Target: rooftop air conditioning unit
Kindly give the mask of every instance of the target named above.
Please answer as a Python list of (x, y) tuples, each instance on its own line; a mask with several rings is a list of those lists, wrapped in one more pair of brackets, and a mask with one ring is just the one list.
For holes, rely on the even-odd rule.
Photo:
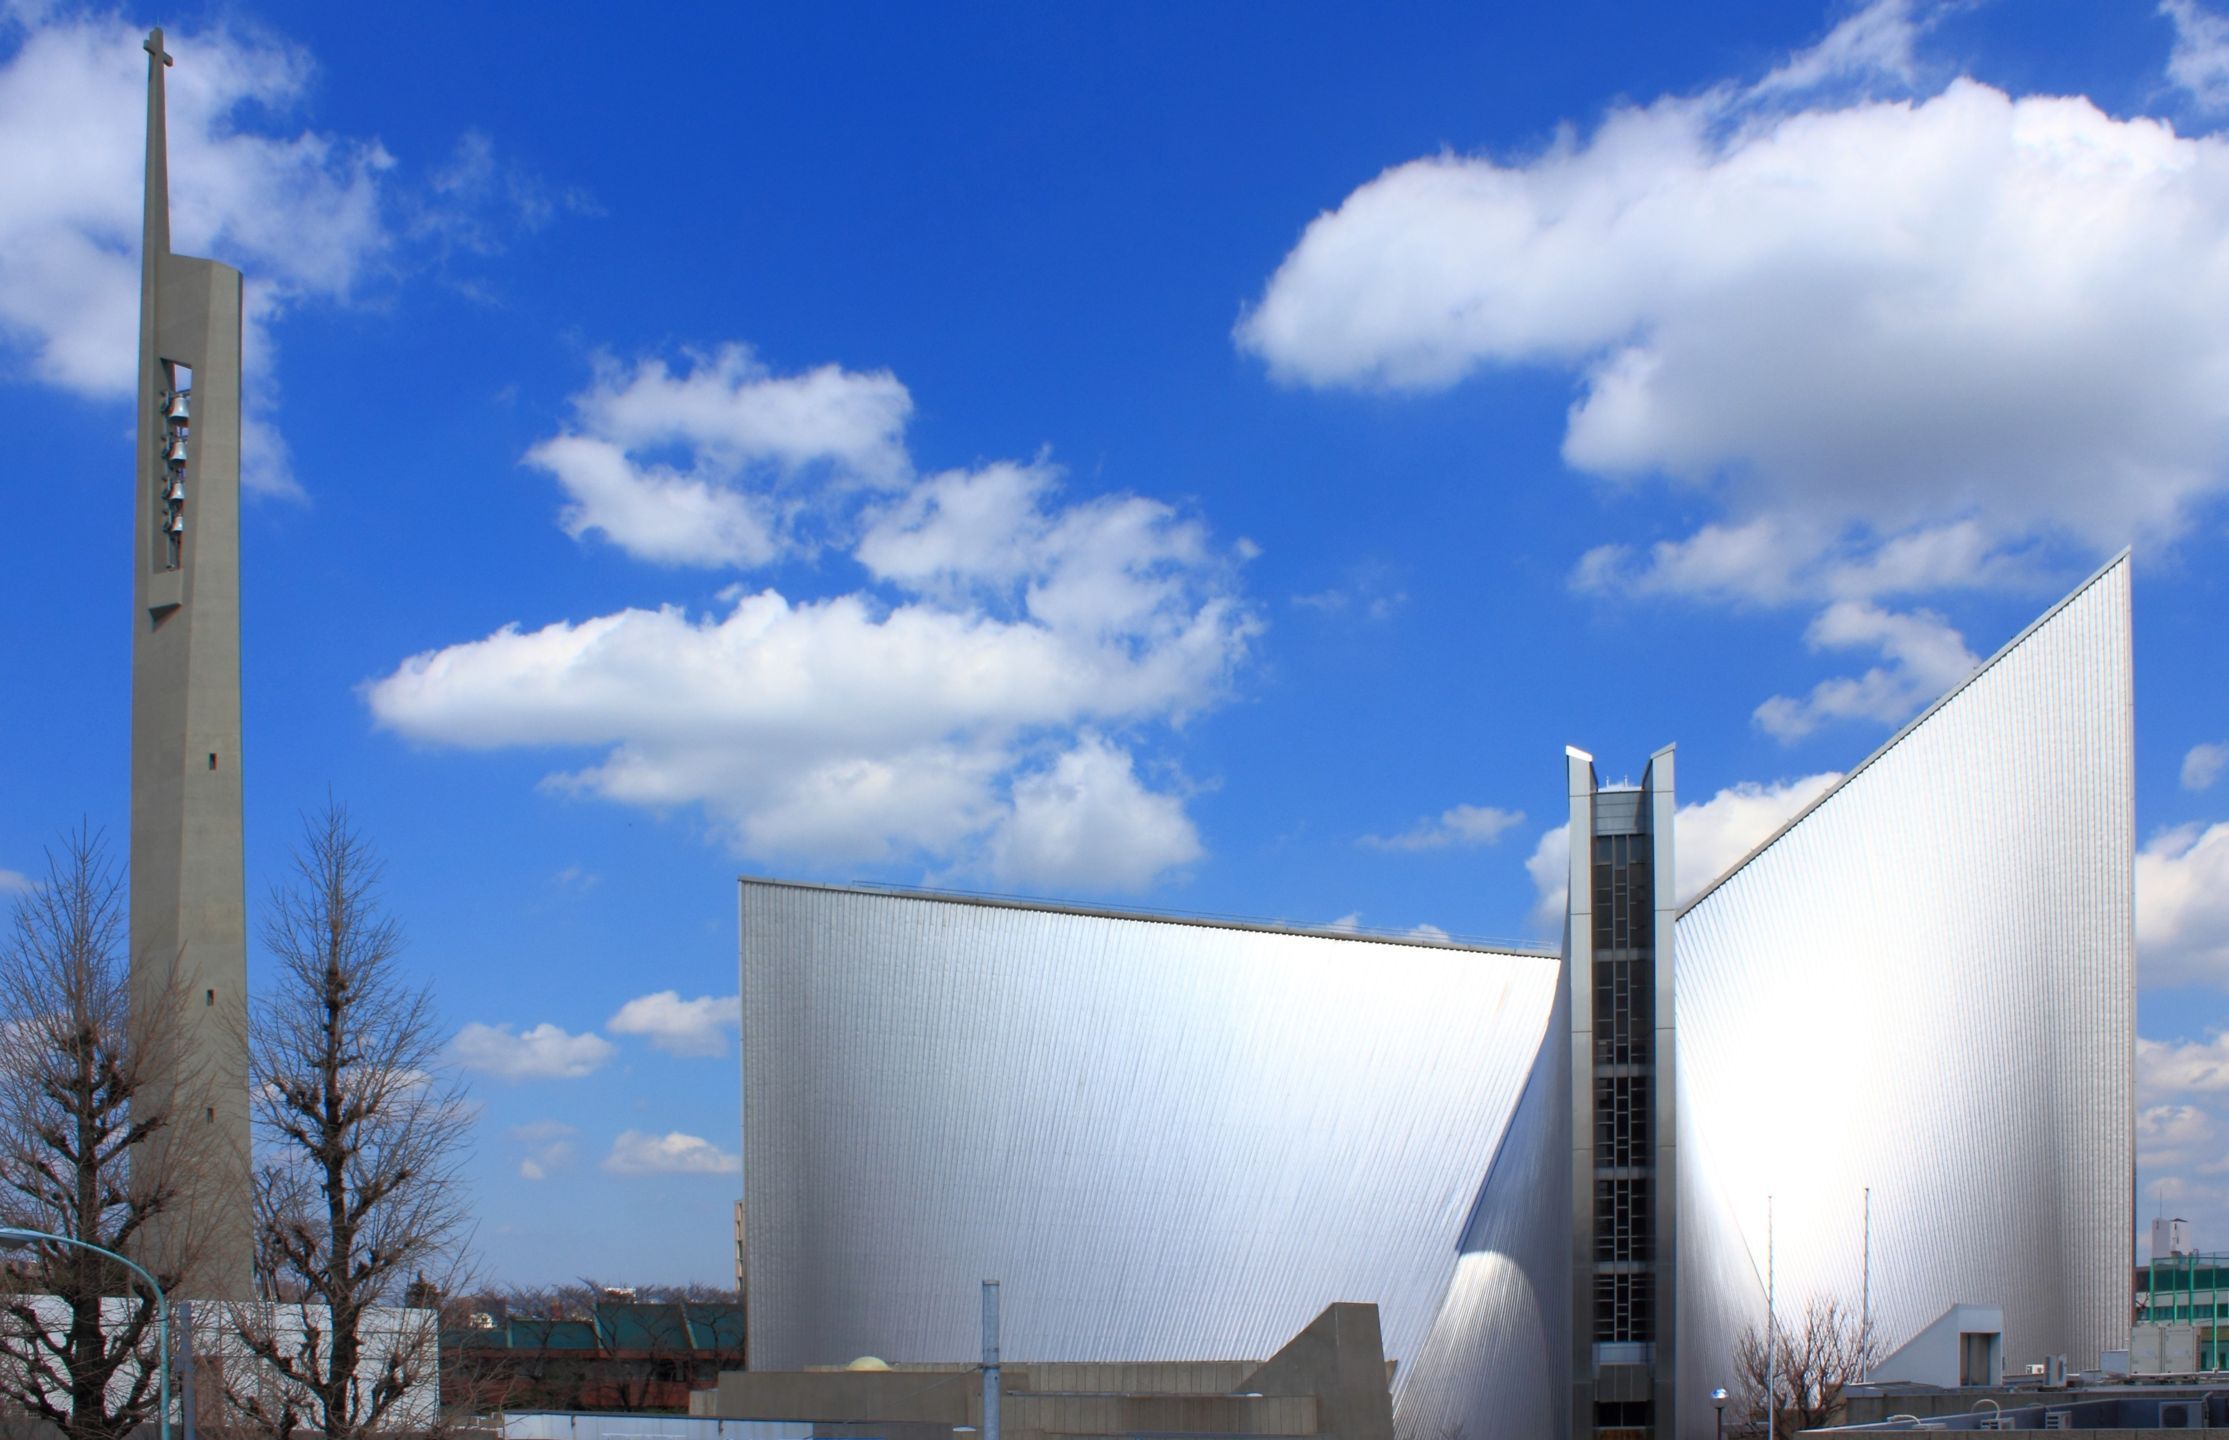
[(2160, 1428), (2202, 1428), (2205, 1423), (2205, 1409), (2203, 1400), (2182, 1400), (2178, 1401), (2163, 1401), (2160, 1406)]
[(2046, 1411), (2043, 1428), (2047, 1430), (2070, 1430), (2075, 1428), (2071, 1410), (2062, 1409)]

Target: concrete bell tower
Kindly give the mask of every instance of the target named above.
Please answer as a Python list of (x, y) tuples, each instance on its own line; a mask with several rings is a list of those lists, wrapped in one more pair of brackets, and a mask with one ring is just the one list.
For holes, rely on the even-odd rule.
[(242, 275), (227, 265), (170, 252), (163, 36), (150, 33), (136, 459), (132, 504), (134, 568), (129, 936), (134, 1030), (153, 1065), (138, 1103), (170, 1114), (147, 1144), (145, 1175), (171, 1175), (181, 1187), (177, 1202), (142, 1237), (138, 1249), (155, 1263), (188, 1265), (174, 1292), (184, 1299), (252, 1299), (252, 1207), (247, 1069), (238, 534), (241, 419)]

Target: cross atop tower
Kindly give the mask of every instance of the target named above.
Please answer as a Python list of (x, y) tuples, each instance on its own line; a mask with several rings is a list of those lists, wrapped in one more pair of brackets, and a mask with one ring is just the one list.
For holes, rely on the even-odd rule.
[(143, 44), (143, 48), (159, 60), (162, 65), (167, 67), (173, 64), (173, 58), (166, 53), (163, 47), (163, 32), (159, 26), (152, 29)]

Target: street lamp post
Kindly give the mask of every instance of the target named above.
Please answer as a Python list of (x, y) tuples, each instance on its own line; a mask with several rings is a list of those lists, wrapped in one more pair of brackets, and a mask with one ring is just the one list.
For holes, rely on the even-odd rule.
[(81, 1239), (18, 1227), (0, 1227), (0, 1246), (13, 1246), (37, 1243), (49, 1243), (73, 1246), (105, 1256), (127, 1267), (141, 1279), (155, 1298), (158, 1310), (159, 1371), (158, 1375), (160, 1440), (170, 1440), (170, 1327), (167, 1297), (149, 1272), (123, 1255)]
[(1712, 1390), (1710, 1397), (1714, 1405), (1716, 1416), (1716, 1434), (1719, 1440), (1723, 1440), (1723, 1411), (1728, 1398), (1728, 1391), (1721, 1386)]

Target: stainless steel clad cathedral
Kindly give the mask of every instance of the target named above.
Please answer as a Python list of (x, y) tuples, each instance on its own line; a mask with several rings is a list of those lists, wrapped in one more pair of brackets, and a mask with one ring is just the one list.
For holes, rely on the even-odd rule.
[(1891, 1350), (1959, 1301), (2002, 1306), (2008, 1359), (2065, 1353), (2080, 1368), (2125, 1342), (2133, 1193), (2133, 784), (2128, 563), (2107, 565), (1731, 870), (1682, 904), (1677, 888), (1674, 753), (1658, 752), (1637, 787), (1601, 785), (1587, 754), (1569, 751), (1569, 894), (1561, 949), (1493, 948), (755, 880), (741, 884), (745, 1234), (753, 1369), (886, 1359), (966, 1362), (976, 1351), (976, 1282), (1004, 1281), (1006, 1356), (1114, 1360), (1264, 1357), (1332, 1301), (1376, 1302), (1405, 1436), (1708, 1436), (1739, 1335), (1764, 1321), (1768, 1258), (1783, 1311), (1817, 1294), (1864, 1306)]

